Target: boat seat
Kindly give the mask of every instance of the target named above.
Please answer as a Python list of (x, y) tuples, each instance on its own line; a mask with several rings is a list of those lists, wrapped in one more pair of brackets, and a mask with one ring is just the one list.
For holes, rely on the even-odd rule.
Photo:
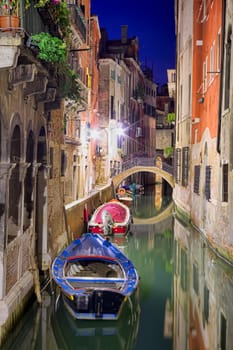
[(86, 265), (77, 264), (75, 263), (71, 264), (68, 267), (67, 271), (67, 275), (71, 277), (99, 277), (118, 278), (116, 277), (122, 278), (123, 276), (122, 272), (118, 266), (117, 265), (109, 264), (108, 265), (101, 262), (93, 262)]
[(74, 264), (76, 263), (72, 264), (71, 264), (68, 269), (68, 274), (69, 276), (73, 276), (77, 275), (76, 276), (80, 274), (80, 272), (84, 270), (83, 266), (79, 264)]

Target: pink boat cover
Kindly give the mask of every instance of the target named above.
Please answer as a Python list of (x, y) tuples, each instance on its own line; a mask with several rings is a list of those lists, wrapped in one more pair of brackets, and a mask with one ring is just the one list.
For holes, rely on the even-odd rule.
[(108, 211), (112, 217), (113, 221), (117, 223), (126, 223), (124, 222), (128, 221), (128, 207), (123, 206), (120, 204), (116, 202), (110, 202), (99, 207), (94, 214), (92, 220), (99, 224), (103, 223), (102, 222), (102, 215), (101, 215), (103, 211)]

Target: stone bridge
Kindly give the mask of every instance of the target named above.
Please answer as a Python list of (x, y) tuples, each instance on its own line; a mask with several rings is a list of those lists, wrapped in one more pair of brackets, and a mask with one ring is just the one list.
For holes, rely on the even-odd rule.
[(116, 189), (124, 179), (133, 174), (140, 172), (148, 172), (153, 173), (160, 176), (169, 183), (169, 184), (173, 189), (175, 184), (174, 185), (173, 167), (164, 162), (160, 160), (159, 162), (155, 161), (155, 158), (146, 158), (138, 157), (131, 160), (123, 163), (121, 172), (113, 177), (112, 176), (112, 181), (114, 189), (116, 190)]

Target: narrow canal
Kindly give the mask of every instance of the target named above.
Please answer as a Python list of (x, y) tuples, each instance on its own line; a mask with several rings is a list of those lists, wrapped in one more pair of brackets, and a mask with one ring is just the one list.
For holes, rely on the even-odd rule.
[[(43, 292), (43, 305), (38, 308), (36, 302), (32, 302), (25, 315), (13, 332), (9, 336), (2, 350), (16, 349), (45, 350), (110, 350), (142, 350), (153, 349), (166, 350), (207, 349), (229, 350), (233, 349), (233, 328), (231, 327), (233, 320), (233, 308), (231, 300), (233, 293), (233, 268), (221, 260), (207, 247), (200, 234), (193, 230), (186, 227), (170, 215), (163, 222), (147, 225), (141, 224), (132, 226), (132, 234), (126, 238), (119, 239), (115, 241), (134, 263), (140, 276), (140, 285), (137, 292), (126, 306), (119, 320), (114, 322), (108, 321), (75, 321), (68, 315), (56, 293), (51, 294), (50, 289)], [(134, 210), (134, 215), (144, 218), (153, 216), (165, 208), (169, 202), (168, 198), (162, 199), (158, 210), (158, 200), (155, 200), (156, 189), (136, 198)]]

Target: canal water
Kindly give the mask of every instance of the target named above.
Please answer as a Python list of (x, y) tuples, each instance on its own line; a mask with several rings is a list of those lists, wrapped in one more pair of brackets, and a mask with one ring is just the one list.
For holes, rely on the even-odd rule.
[[(66, 311), (55, 289), (44, 290), (42, 307), (38, 307), (36, 301), (32, 301), (25, 315), (9, 336), (1, 350), (17, 349), (22, 350), (115, 350), (187, 350), (215, 350), (233, 350), (233, 308), (232, 304), (233, 288), (233, 268), (219, 259), (207, 245), (199, 233), (192, 229), (186, 227), (171, 215), (161, 222), (148, 225), (133, 225), (129, 236), (114, 241), (134, 263), (140, 276), (140, 282), (138, 290), (128, 302), (123, 311), (119, 321), (81, 321), (73, 320)], [(140, 196), (136, 200), (136, 210), (134, 214), (143, 218), (154, 215), (164, 209), (169, 202), (168, 198), (162, 199), (158, 209), (158, 200), (155, 200), (156, 188), (141, 196), (142, 209), (140, 212)]]

